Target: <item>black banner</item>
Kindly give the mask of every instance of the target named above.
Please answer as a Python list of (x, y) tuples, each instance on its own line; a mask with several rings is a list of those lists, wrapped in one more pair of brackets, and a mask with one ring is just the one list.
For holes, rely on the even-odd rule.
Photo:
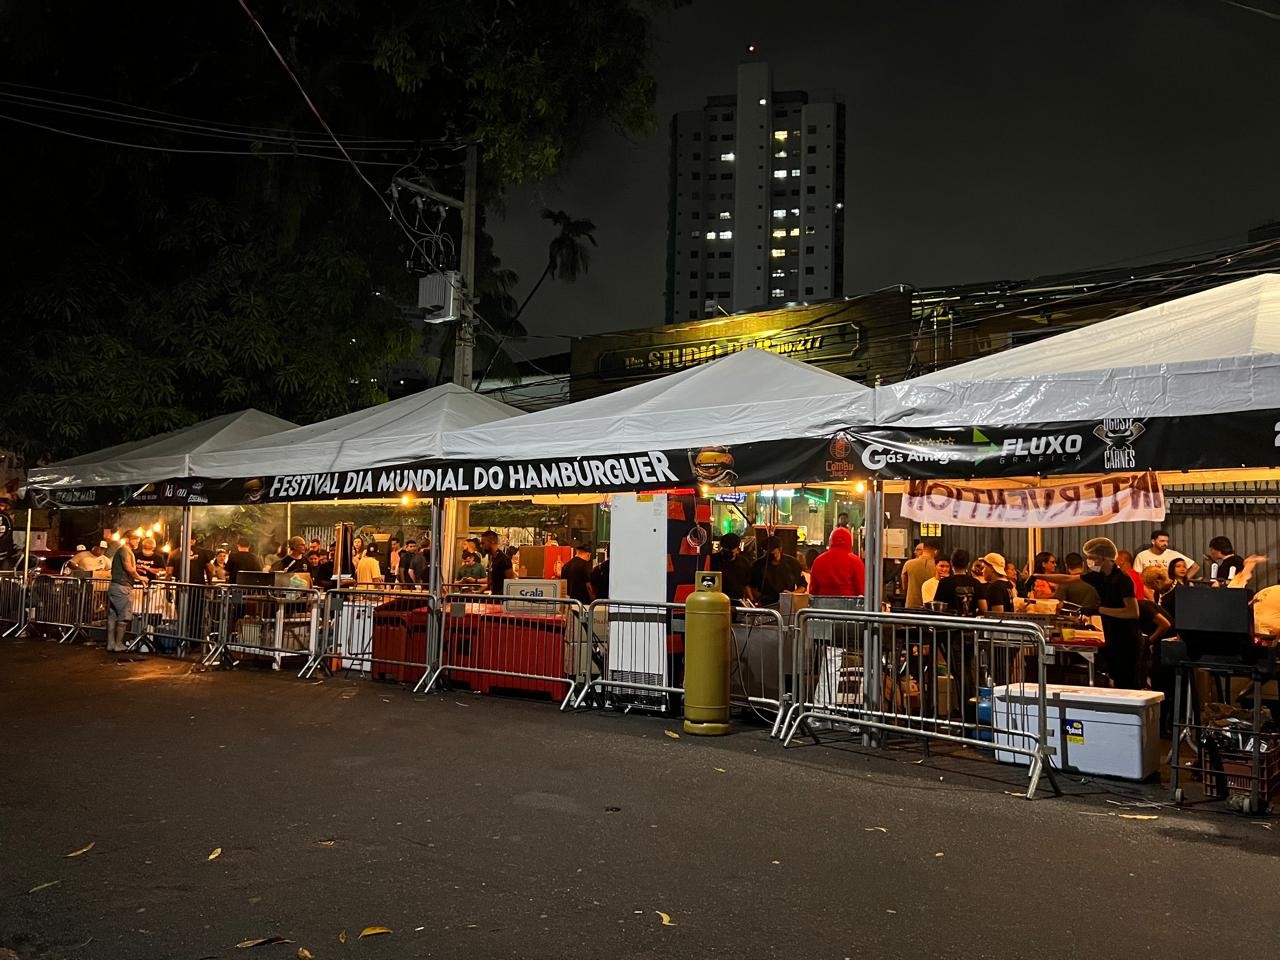
[(520, 461), (423, 461), (375, 469), (220, 480), (190, 478), (132, 487), (92, 487), (30, 492), (35, 506), (146, 505), (219, 505), (442, 496), (459, 498), (649, 491), (707, 486), (721, 489), (739, 486), (817, 484), (880, 477), (884, 479), (963, 479), (1280, 466), (1280, 411), (1269, 410), (1183, 418), (1115, 419), (1086, 422), (955, 428), (850, 428), (826, 438), (801, 438), (740, 445), (658, 450), (612, 456), (563, 457)]

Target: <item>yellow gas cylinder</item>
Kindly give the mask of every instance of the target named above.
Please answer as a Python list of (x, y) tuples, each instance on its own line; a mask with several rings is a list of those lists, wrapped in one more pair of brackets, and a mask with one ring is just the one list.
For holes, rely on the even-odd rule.
[(686, 598), (684, 729), (686, 733), (698, 735), (723, 735), (730, 732), (730, 708), (729, 703), (732, 606), (730, 600), (722, 591), (719, 571), (700, 571), (697, 575), (696, 589)]

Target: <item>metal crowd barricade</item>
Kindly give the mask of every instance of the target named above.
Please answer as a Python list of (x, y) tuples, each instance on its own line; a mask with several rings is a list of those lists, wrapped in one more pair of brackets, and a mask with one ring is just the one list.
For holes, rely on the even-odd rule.
[(11, 636), (20, 632), (26, 623), (26, 594), (24, 577), (17, 573), (0, 573), (0, 638)]
[(76, 637), (80, 631), (83, 599), (87, 582), (85, 578), (40, 575), (33, 578), (28, 585), (25, 597), (25, 621), (20, 634), (29, 635), (35, 630), (48, 627), (58, 632), (58, 642), (68, 642)]
[[(1046, 639), (1038, 624), (1023, 621), (811, 608), (798, 614), (794, 669), (797, 688), (781, 732), (785, 747), (801, 729), (817, 740), (822, 726), (862, 733), (869, 742), (875, 732), (886, 731), (995, 751), (999, 759), (1029, 763), (1027, 797), (1032, 799), (1042, 776), (1047, 775), (1056, 793), (1051, 760), (1044, 666), (1047, 655)], [(1000, 698), (1001, 687), (1019, 691), (1019, 696)]]
[(420, 687), (429, 692), (446, 672), (450, 680), (481, 693), (502, 690), (558, 696), (561, 686), (566, 688), (559, 707), (563, 710), (571, 701), (578, 686), (590, 676), (592, 647), (585, 610), (579, 601), (562, 598), (497, 596), (454, 593), (446, 596), (441, 606), (441, 636), (434, 669)]
[[(676, 712), (675, 698), (684, 695), (680, 666), (686, 630), (684, 604), (602, 599), (591, 604), (587, 612), (591, 627), (589, 672), (574, 702), (574, 708), (582, 706), (592, 694), (607, 695), (608, 703), (621, 708)], [(732, 610), (730, 677), (730, 699), (733, 704), (758, 711), (764, 709), (774, 715), (768, 718), (777, 732), (785, 705), (790, 699), (789, 670), (792, 659), (791, 632), (778, 609), (739, 607)]]
[(792, 639), (793, 629), (787, 626), (781, 613), (773, 608), (740, 608), (733, 609), (730, 686), (730, 702), (746, 707), (758, 713), (762, 709), (773, 714), (769, 719), (775, 736), (780, 726), (785, 704), (790, 703), (789, 668), (794, 659)]
[(215, 641), (204, 659), (205, 663), (228, 662), (233, 666), (240, 660), (251, 656), (270, 658), (274, 669), (281, 669), (284, 658), (313, 658), (317, 647), (323, 595), (316, 589), (237, 585), (220, 586), (223, 596), (221, 621)]
[(330, 590), (325, 596), (320, 624), (319, 641), (299, 676), (307, 679), (320, 669), (330, 672), (354, 670), (372, 675), (374, 679), (391, 679), (418, 685), (432, 668), (438, 609), (435, 596), (424, 590), (356, 587)]
[(684, 694), (683, 687), (675, 683), (675, 658), (683, 652), (685, 605), (679, 603), (615, 600), (596, 600), (588, 607), (590, 653), (587, 664), (589, 671), (574, 703), (575, 709), (581, 706), (589, 694), (609, 692), (609, 701), (618, 708), (650, 710), (663, 713), (674, 712), (673, 698)]
[(154, 653), (186, 655), (192, 647), (207, 648), (206, 653), (219, 646), (226, 621), (227, 594), (224, 586), (168, 581), (155, 581), (147, 585), (135, 585), (132, 596), (131, 649), (145, 648)]

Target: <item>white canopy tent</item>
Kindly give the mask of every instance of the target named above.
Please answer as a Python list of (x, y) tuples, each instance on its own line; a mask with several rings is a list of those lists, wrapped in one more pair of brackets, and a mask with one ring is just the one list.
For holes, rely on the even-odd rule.
[(876, 425), (914, 427), (1027, 424), (1111, 418), (1185, 416), (1280, 408), (1280, 275), (1268, 274), (1248, 278), (876, 390)]
[(231, 447), (297, 426), (289, 421), (252, 409), (210, 418), (188, 427), (140, 440), (120, 444), (28, 471), (27, 484), (38, 489), (60, 489), (95, 486), (123, 486), (138, 485), (192, 476), (191, 460), (199, 455)]
[(870, 388), (807, 364), (751, 347), (721, 359), (608, 394), (533, 413), (512, 421), (492, 423), (445, 436), (445, 457), (506, 460), (631, 453), (653, 449), (742, 444), (772, 440), (826, 436), (851, 423), (867, 422), (872, 413)]
[(453, 384), (445, 384), (418, 393), (321, 422), (249, 439), (235, 446), (192, 457), (192, 474), (212, 479), (281, 474), (302, 474), (359, 469), (440, 457), (446, 433), (515, 417), (521, 410)]

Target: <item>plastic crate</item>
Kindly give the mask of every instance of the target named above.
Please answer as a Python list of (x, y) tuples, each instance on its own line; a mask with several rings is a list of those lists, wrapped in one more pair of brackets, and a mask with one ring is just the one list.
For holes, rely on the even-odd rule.
[[(1221, 779), (1225, 778), (1228, 797), (1247, 797), (1251, 795), (1254, 782), (1252, 753), (1248, 751), (1221, 751), (1221, 771), (1211, 766), (1206, 755), (1199, 770), (1206, 796), (1215, 796), (1221, 794)], [(1280, 796), (1280, 742), (1268, 741), (1268, 749), (1261, 754), (1259, 796), (1265, 803)]]

